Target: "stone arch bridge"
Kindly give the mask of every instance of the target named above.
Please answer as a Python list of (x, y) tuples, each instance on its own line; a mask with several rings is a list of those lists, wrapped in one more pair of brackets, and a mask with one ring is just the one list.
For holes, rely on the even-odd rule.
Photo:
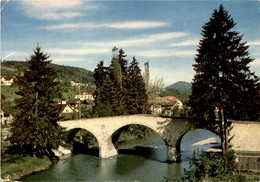
[[(155, 117), (151, 115), (128, 115), (124, 116), (108, 117), (85, 119), (64, 121), (58, 123), (67, 130), (84, 129), (92, 133), (96, 138), (98, 142), (99, 146), (99, 157), (104, 158), (108, 158), (112, 156), (117, 155), (117, 151), (113, 144), (112, 139), (112, 135), (121, 128), (128, 125), (133, 124), (143, 125), (152, 129), (160, 135), (165, 143), (167, 147), (167, 161), (176, 161), (180, 159), (180, 146), (181, 138), (189, 131), (197, 128), (195, 124), (189, 119), (185, 118), (173, 118)], [(234, 127), (231, 132), (234, 137), (232, 140), (233, 147), (236, 151), (236, 148), (240, 150), (249, 150), (260, 151), (260, 123), (251, 124), (245, 123), (233, 123)], [(247, 142), (248, 138), (251, 142)], [(253, 145), (248, 146), (249, 143)]]

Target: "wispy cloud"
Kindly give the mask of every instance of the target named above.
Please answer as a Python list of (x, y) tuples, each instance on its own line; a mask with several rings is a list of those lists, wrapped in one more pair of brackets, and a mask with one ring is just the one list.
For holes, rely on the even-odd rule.
[(51, 49), (47, 51), (49, 54), (54, 55), (73, 55), (77, 56), (82, 55), (99, 54), (105, 54), (110, 52), (110, 49), (102, 48), (94, 49), (96, 48), (85, 48), (69, 49), (59, 48), (57, 49)]
[(172, 47), (178, 47), (191, 46), (198, 45), (199, 41), (200, 40), (188, 40), (188, 41), (173, 43), (169, 45)]
[(134, 52), (134, 55), (142, 57), (154, 58), (159, 57), (173, 57), (171, 56), (180, 57), (188, 57), (195, 56), (195, 49), (194, 51), (192, 50), (181, 50), (167, 49), (169, 50), (163, 49), (165, 50), (154, 50), (146, 51)]
[(50, 20), (54, 20), (65, 19), (63, 18), (69, 19), (85, 15), (85, 13), (84, 13), (79, 10), (86, 9), (92, 9), (97, 7), (87, 4), (88, 5), (83, 4), (83, 1), (77, 0), (35, 0), (30, 1), (32, 0), (28, 1), (18, 1), (21, 5), (21, 11), (31, 18), (40, 19)]
[(54, 57), (53, 59), (52, 57), (52, 63), (62, 63), (63, 64), (69, 62), (75, 62), (75, 61), (79, 62), (86, 61), (86, 58), (71, 57), (57, 57), (59, 58)]
[(168, 40), (180, 38), (190, 35), (188, 33), (184, 32), (165, 32), (167, 33), (149, 34), (141, 35), (130, 37), (126, 39), (120, 40), (107, 41), (101, 42), (95, 42), (81, 43), (79, 44), (84, 44), (85, 46), (98, 47), (109, 47), (111, 48), (115, 46), (120, 47), (129, 47), (134, 46), (143, 47), (143, 46), (148, 44), (155, 43), (155, 44), (163, 41), (170, 41)]
[(249, 64), (254, 65), (260, 66), (260, 59), (255, 59), (254, 61)]
[(68, 23), (56, 25), (47, 26), (45, 27), (41, 27), (42, 29), (51, 30), (55, 30), (74, 29), (78, 29), (93, 28), (91, 29), (98, 28), (102, 28), (121, 29), (144, 29), (160, 27), (167, 26), (168, 24), (167, 22), (153, 21), (123, 21), (125, 22), (106, 23), (96, 24), (98, 23)]
[(248, 43), (249, 45), (254, 46), (260, 46), (260, 40), (255, 41), (249, 42)]

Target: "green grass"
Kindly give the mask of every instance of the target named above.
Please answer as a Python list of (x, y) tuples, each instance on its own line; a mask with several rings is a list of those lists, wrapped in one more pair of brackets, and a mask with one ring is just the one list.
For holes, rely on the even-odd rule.
[(27, 157), (23, 157), (12, 163), (7, 163), (9, 162), (3, 163), (1, 165), (1, 178), (6, 180), (8, 179), (15, 180), (19, 179), (24, 176), (37, 171), (43, 170), (48, 168), (51, 164), (50, 160), (46, 157), (45, 157), (42, 159), (40, 159), (35, 157), (25, 156)]
[(19, 98), (19, 96), (14, 92), (17, 92), (19, 90), (18, 87), (12, 86), (1, 86), (1, 95), (3, 95), (5, 99), (8, 99), (13, 100), (17, 98)]
[(1, 76), (16, 76), (18, 72), (16, 68), (6, 67), (2, 66), (1, 69)]

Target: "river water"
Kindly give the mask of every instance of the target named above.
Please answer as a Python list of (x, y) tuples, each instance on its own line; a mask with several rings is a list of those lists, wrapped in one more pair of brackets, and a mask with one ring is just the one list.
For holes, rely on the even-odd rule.
[(206, 150), (211, 147), (220, 144), (215, 144), (220, 142), (216, 135), (208, 131), (197, 129), (189, 132), (185, 134), (181, 142), (182, 157), (180, 163), (172, 163), (170, 164), (166, 163), (166, 147), (159, 135), (153, 134), (148, 137), (143, 139), (133, 140), (123, 143), (118, 146), (119, 155), (106, 159), (101, 159), (93, 155), (79, 154), (72, 154), (62, 157), (58, 163), (46, 170), (35, 174), (24, 177), (21, 181), (163, 181), (165, 177), (176, 180), (180, 180), (183, 175), (184, 168), (189, 168), (189, 160), (192, 156), (193, 150)]

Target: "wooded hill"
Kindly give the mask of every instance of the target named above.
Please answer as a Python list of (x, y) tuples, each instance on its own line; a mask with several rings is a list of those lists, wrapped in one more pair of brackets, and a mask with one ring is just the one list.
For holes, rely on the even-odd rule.
[[(64, 99), (69, 99), (70, 97), (74, 97), (72, 93), (72, 92), (76, 92), (72, 90), (68, 92), (68, 88), (70, 85), (70, 81), (74, 80), (82, 83), (94, 85), (94, 81), (93, 72), (85, 69), (76, 67), (59, 65), (55, 64), (51, 64), (57, 71), (58, 77), (61, 81), (67, 85), (67, 88), (65, 88)], [(186, 82), (182, 82), (180, 81), (170, 86), (166, 87), (164, 91), (161, 94), (161, 96), (174, 96), (178, 98), (179, 99), (188, 99), (190, 94), (190, 86), (188, 90), (187, 89), (190, 84), (190, 83)], [(2, 62), (1, 63), (1, 76), (12, 76), (23, 75), (23, 71), (27, 66), (27, 62), (23, 61), (4, 61)], [(2, 90), (4, 94), (5, 92), (4, 88), (3, 87)], [(185, 87), (185, 90), (181, 89)]]
[[(73, 80), (76, 81), (83, 83), (94, 83), (93, 72), (82, 68), (67, 66), (59, 65), (55, 64), (51, 64), (52, 68), (53, 66), (57, 72), (58, 76), (59, 79), (63, 81), (69, 81), (69, 82)], [(23, 61), (5, 61), (1, 62), (1, 76), (13, 76), (22, 75), (27, 66), (27, 62)]]

